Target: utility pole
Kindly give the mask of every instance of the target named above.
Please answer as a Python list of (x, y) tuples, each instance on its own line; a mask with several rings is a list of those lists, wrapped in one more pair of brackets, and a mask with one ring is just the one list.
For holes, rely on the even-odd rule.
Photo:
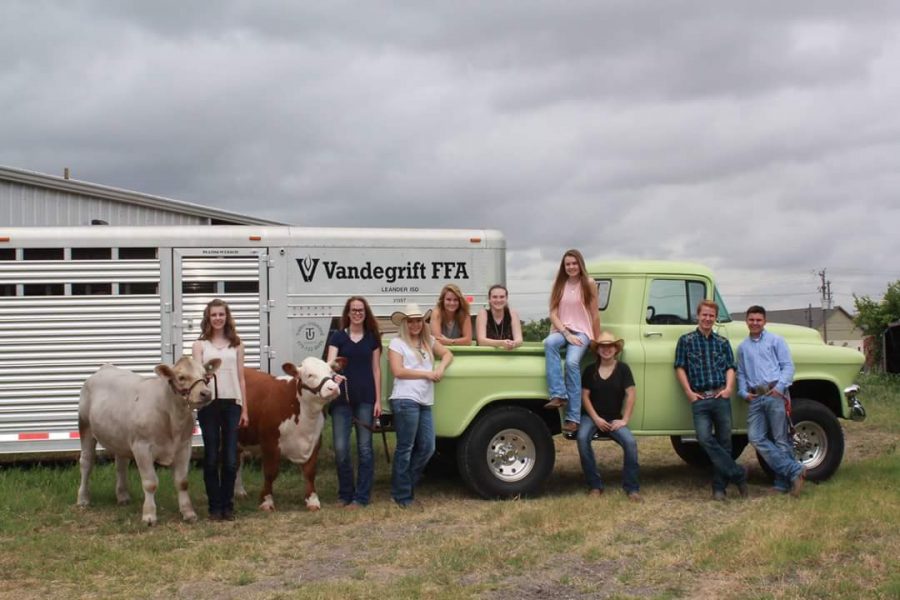
[(821, 280), (821, 285), (818, 289), (822, 296), (821, 300), (823, 323), (823, 337), (826, 344), (828, 343), (827, 322), (828, 312), (832, 307), (832, 301), (831, 284), (830, 280), (826, 280), (826, 270), (824, 267), (818, 274)]

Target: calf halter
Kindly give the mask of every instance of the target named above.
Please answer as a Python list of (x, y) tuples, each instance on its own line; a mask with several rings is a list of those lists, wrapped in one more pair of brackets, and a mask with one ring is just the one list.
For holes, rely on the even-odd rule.
[(207, 375), (196, 380), (189, 386), (185, 388), (178, 388), (173, 379), (168, 379), (169, 385), (175, 394), (180, 396), (184, 401), (190, 404), (189, 399), (190, 394), (194, 387), (200, 383), (208, 384), (211, 379), (214, 380), (217, 386), (217, 380), (215, 374)]
[(301, 381), (299, 386), (303, 389), (311, 391), (314, 395), (320, 395), (321, 390), (324, 385), (329, 381), (335, 382), (335, 375), (331, 373), (331, 375), (323, 377), (315, 388), (311, 387), (307, 385)]

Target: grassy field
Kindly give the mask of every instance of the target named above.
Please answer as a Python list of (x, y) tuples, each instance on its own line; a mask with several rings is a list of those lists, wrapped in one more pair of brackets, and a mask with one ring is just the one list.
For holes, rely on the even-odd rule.
[[(801, 499), (763, 494), (769, 483), (748, 448), (740, 460), (751, 468), (751, 499), (710, 502), (707, 475), (681, 464), (666, 439), (639, 438), (644, 504), (629, 504), (620, 490), (621, 452), (608, 442), (596, 445), (608, 492), (600, 499), (586, 497), (574, 443), (558, 439), (559, 462), (545, 495), (534, 500), (490, 502), (472, 498), (455, 478), (428, 477), (419, 488), (422, 510), (400, 511), (388, 497), (389, 469), (377, 439), (379, 458), (374, 502), (366, 511), (346, 512), (333, 506), (336, 482), (327, 440), (318, 480), (325, 507), (316, 514), (304, 510), (300, 478), (287, 465), (275, 487), (279, 512), (264, 515), (256, 510), (261, 473), (251, 467), (244, 477), (252, 497), (238, 502), (236, 523), (181, 523), (168, 470), (161, 470), (159, 526), (148, 529), (140, 523), (140, 502), (116, 506), (112, 463), (99, 465), (92, 480), (92, 506), (85, 510), (74, 507), (79, 474), (74, 464), (0, 466), (0, 598), (63, 597), (131, 598), (627, 598), (900, 598), (900, 379), (869, 376), (862, 381), (869, 418), (864, 424), (843, 422), (848, 443), (843, 466), (829, 482), (807, 486)], [(201, 516), (205, 516), (202, 480), (196, 467), (191, 474), (192, 496)], [(130, 487), (133, 498), (140, 498), (139, 478), (132, 467)]]

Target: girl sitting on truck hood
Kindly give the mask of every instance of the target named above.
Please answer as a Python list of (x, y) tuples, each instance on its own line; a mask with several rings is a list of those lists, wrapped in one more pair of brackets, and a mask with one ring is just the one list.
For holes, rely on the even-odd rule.
[[(544, 408), (555, 409), (566, 406), (564, 432), (570, 434), (577, 431), (581, 416), (581, 383), (580, 362), (591, 339), (596, 339), (600, 334), (600, 323), (596, 282), (587, 274), (583, 256), (578, 250), (570, 249), (563, 255), (551, 293), (550, 306), (551, 333), (544, 341), (547, 379), (550, 399)], [(565, 364), (565, 379), (564, 381), (559, 351), (566, 347)]]

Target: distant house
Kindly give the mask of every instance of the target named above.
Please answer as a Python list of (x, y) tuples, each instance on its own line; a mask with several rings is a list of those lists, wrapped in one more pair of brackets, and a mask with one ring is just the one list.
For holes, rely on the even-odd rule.
[[(863, 332), (855, 326), (852, 315), (839, 306), (825, 311), (818, 307), (778, 310), (767, 310), (767, 321), (777, 323), (783, 323), (809, 327), (817, 330), (830, 345), (850, 347), (863, 353)], [(731, 318), (737, 320), (745, 320), (745, 313), (732, 313)]]

